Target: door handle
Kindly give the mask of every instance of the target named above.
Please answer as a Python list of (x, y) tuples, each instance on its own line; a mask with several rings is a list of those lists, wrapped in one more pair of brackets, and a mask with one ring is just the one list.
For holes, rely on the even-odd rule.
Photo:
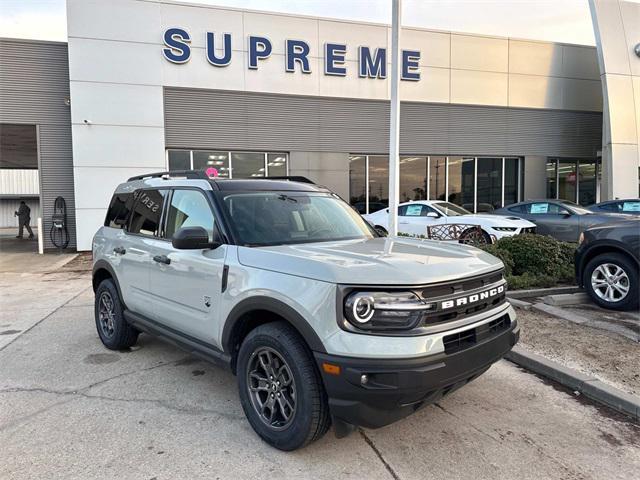
[(122, 247), (117, 247), (113, 249), (113, 253), (118, 254), (124, 255), (126, 252), (126, 250)]
[(172, 262), (171, 261), (166, 255), (157, 255), (153, 257), (153, 260), (156, 262), (168, 265)]

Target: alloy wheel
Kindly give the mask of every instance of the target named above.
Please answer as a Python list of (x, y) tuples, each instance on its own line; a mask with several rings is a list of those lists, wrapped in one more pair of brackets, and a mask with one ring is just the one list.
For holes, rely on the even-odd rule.
[(111, 295), (107, 290), (101, 293), (99, 300), (99, 322), (102, 332), (106, 337), (110, 338), (114, 335), (115, 329), (115, 308), (113, 299)]
[(295, 382), (290, 367), (277, 351), (269, 347), (260, 347), (253, 352), (247, 366), (247, 386), (251, 404), (263, 423), (275, 430), (282, 430), (288, 427), (294, 419), (297, 400)]
[(624, 269), (617, 265), (612, 263), (604, 263), (597, 266), (593, 271), (591, 278), (591, 285), (593, 290), (598, 297), (607, 302), (614, 303), (618, 302), (624, 299), (629, 292), (630, 286), (630, 281), (628, 276)]

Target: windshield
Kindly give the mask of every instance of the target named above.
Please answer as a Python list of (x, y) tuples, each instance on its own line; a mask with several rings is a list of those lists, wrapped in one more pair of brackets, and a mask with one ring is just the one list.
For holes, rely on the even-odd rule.
[(459, 206), (449, 202), (437, 202), (432, 205), (435, 207), (442, 213), (446, 216), (454, 216), (469, 215), (472, 213), (467, 210)]
[(256, 192), (252, 193), (234, 193), (223, 196), (223, 203), (233, 227), (241, 243), (247, 246), (260, 246), (331, 241), (352, 239), (373, 238), (374, 234), (371, 228), (362, 217), (347, 204), (333, 195), (322, 193), (294, 192)]
[(592, 214), (595, 213), (591, 211), (584, 208), (573, 202), (566, 200), (560, 200), (560, 203), (570, 207), (575, 213), (580, 214)]

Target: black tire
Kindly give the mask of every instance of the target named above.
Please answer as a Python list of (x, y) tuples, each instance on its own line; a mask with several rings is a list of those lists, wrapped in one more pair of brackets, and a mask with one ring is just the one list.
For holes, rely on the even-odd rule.
[[(280, 450), (289, 451), (300, 448), (322, 437), (331, 425), (327, 400), (322, 381), (316, 368), (311, 353), (302, 338), (290, 325), (283, 321), (279, 321), (262, 325), (251, 331), (244, 340), (238, 354), (237, 372), (240, 398), (245, 415), (255, 432), (268, 444)], [(265, 378), (261, 384), (257, 379), (262, 375), (256, 371), (265, 364), (259, 360), (268, 354), (274, 359), (279, 356), (279, 362), (272, 362), (276, 366), (280, 364), (279, 372), (284, 371), (291, 374), (292, 381), (289, 386), (275, 387), (275, 382), (280, 376), (271, 379)], [(271, 413), (273, 425), (259, 411), (259, 403), (267, 404), (270, 396), (275, 408), (275, 415)], [(294, 408), (287, 409), (278, 397), (274, 397), (275, 393), (282, 393), (282, 401), (290, 405), (292, 399)], [(290, 413), (289, 420), (284, 420), (286, 410)], [(262, 409), (262, 413), (269, 412), (268, 408)], [(256, 390), (252, 393), (250, 385)]]
[(374, 228), (377, 232), (383, 236), (388, 236), (388, 232), (387, 229), (379, 225), (376, 225)]
[[(628, 258), (618, 253), (606, 253), (598, 255), (589, 261), (585, 268), (583, 276), (583, 285), (588, 294), (595, 303), (604, 308), (616, 310), (627, 310), (638, 309), (639, 303), (639, 295), (640, 289), (638, 267)], [(602, 297), (604, 288), (604, 295), (606, 298), (606, 283), (602, 282), (603, 287), (597, 289), (592, 281), (595, 271), (600, 268), (596, 274), (596, 281), (601, 278), (601, 272), (612, 270), (605, 265), (612, 265), (621, 269), (626, 276), (619, 279), (617, 285), (627, 288), (628, 291), (626, 295), (618, 300), (610, 301)], [(619, 290), (614, 292), (615, 287), (611, 287), (614, 295), (620, 295)]]
[(492, 244), (493, 242), (491, 236), (485, 231), (481, 229), (480, 236), (475, 229), (471, 229), (464, 230), (460, 235), (459, 239), (459, 243), (473, 245)]
[(119, 350), (133, 346), (137, 341), (139, 332), (127, 323), (124, 317), (122, 303), (115, 285), (111, 279), (105, 279), (99, 285), (96, 291), (95, 296), (94, 314), (97, 331), (100, 338), (105, 347), (112, 350)]

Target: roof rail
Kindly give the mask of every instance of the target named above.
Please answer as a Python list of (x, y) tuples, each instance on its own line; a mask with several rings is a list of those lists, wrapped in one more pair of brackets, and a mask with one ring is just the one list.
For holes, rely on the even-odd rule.
[(204, 171), (192, 170), (173, 170), (171, 171), (150, 173), (132, 177), (129, 178), (128, 181), (141, 180), (148, 178), (177, 177), (185, 177), (189, 179), (202, 179), (209, 180), (209, 178)]
[(264, 177), (259, 179), (272, 180), (282, 180), (298, 182), (303, 183), (314, 184), (316, 183), (306, 177), (302, 176), (270, 176), (268, 177)]
[[(195, 179), (216, 180), (218, 177), (209, 177), (204, 171), (198, 170), (174, 170), (169, 171), (149, 173), (128, 178), (129, 181), (141, 180), (151, 178), (158, 178), (181, 177), (189, 179)], [(261, 177), (251, 178), (251, 180), (281, 180), (292, 181), (311, 184), (316, 184), (305, 176), (271, 176), (269, 177)]]

